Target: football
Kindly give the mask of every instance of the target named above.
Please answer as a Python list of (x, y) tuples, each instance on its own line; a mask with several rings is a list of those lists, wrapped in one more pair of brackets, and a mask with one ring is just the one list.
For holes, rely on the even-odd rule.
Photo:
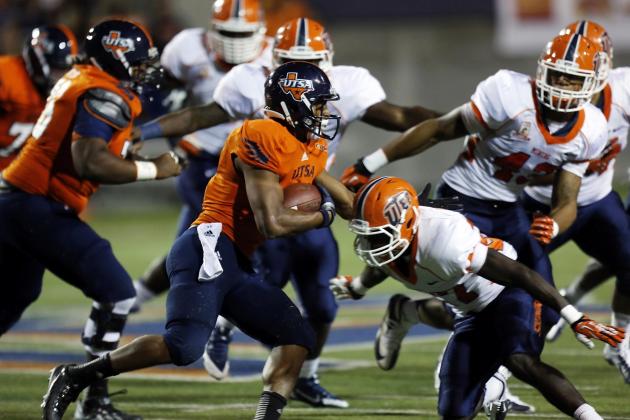
[(321, 203), (321, 195), (319, 190), (314, 184), (292, 184), (284, 189), (284, 196), (283, 203), (284, 207), (305, 212), (314, 212), (319, 210)]

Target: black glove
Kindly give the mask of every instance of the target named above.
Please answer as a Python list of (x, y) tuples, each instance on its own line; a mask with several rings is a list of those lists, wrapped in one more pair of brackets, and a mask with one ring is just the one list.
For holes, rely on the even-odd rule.
[(427, 183), (420, 194), (417, 197), (420, 205), (422, 206), (445, 209), (451, 211), (462, 213), (464, 209), (463, 203), (460, 200), (459, 196), (448, 197), (432, 199), (429, 199), (429, 195), (431, 187), (431, 183)]

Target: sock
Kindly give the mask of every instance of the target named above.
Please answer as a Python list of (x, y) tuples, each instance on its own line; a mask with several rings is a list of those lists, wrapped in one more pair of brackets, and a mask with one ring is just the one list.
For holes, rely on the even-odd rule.
[(287, 405), (287, 400), (281, 395), (272, 391), (263, 391), (259, 400), (258, 406), (253, 420), (275, 420), (280, 419), (283, 409)]
[(613, 326), (626, 328), (630, 322), (630, 314), (620, 313), (622, 312), (613, 312), (611, 315), (611, 323)]
[(495, 401), (502, 401), (505, 397), (505, 392), (507, 388), (506, 381), (507, 379), (498, 371), (485, 383), (485, 390), (483, 404), (484, 408), (488, 403)]
[(83, 364), (72, 367), (67, 371), (70, 375), (83, 382), (92, 383), (119, 374), (113, 369), (110, 358), (109, 353)]
[(596, 411), (593, 407), (588, 404), (584, 403), (575, 411), (573, 415), (574, 419), (579, 420), (604, 420)]
[(317, 358), (305, 360), (303, 364), (299, 374), (299, 378), (309, 378), (315, 376), (317, 372), (320, 360), (318, 356)]
[(139, 306), (152, 299), (156, 296), (156, 293), (152, 291), (148, 288), (146, 286), (142, 280), (132, 282), (136, 292), (136, 305)]
[(419, 324), (420, 322), (420, 318), (418, 312), (418, 305), (420, 305), (422, 301), (407, 300), (402, 306), (402, 310), (401, 311), (402, 315), (401, 320), (412, 325)]
[(218, 317), (218, 318), (215, 326), (221, 328), (226, 328), (230, 330), (234, 329), (234, 325), (229, 321), (223, 317), (221, 316)]

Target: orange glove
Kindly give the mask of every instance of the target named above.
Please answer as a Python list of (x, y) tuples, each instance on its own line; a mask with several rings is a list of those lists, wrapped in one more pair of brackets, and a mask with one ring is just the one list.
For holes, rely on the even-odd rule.
[(558, 233), (558, 226), (556, 222), (549, 216), (541, 213), (535, 213), (529, 232), (539, 242), (544, 245), (548, 245), (551, 241)]
[(346, 168), (341, 175), (340, 182), (350, 190), (354, 192), (358, 191), (363, 185), (367, 184), (372, 174), (365, 166), (361, 157), (354, 165), (353, 165)]
[(625, 330), (622, 328), (601, 324), (593, 320), (586, 316), (582, 316), (578, 321), (574, 322), (571, 326), (576, 335), (577, 339), (589, 348), (593, 348), (595, 346), (590, 339), (593, 338), (604, 342), (614, 347), (621, 343), (625, 336)]

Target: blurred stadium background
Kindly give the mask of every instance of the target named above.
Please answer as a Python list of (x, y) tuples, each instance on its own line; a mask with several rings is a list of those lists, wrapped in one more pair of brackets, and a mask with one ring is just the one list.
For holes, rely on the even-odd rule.
[[(477, 83), (503, 67), (534, 75), (538, 53), (559, 28), (580, 17), (596, 20), (608, 28), (615, 46), (615, 66), (630, 65), (630, 37), (626, 36), (630, 21), (630, 0), (265, 0), (270, 33), (287, 19), (306, 14), (322, 21), (331, 35), (335, 49), (334, 63), (366, 67), (381, 81), (392, 103), (418, 104), (444, 112), (468, 100)], [(355, 410), (345, 415), (333, 410), (314, 411), (295, 403), (287, 412), (287, 418), (378, 418), (386, 414), (392, 418), (433, 418), (435, 403), (431, 372), (444, 339), (443, 334), (436, 340), (411, 345), (404, 353), (396, 375), (384, 375), (373, 366), (370, 346), (334, 348), (323, 355), (329, 359), (359, 361), (353, 373), (329, 372), (333, 390), (349, 399)], [(0, 0), (0, 54), (19, 54), (24, 37), (32, 27), (45, 23), (66, 23), (81, 38), (92, 24), (109, 15), (127, 15), (147, 24), (158, 45), (162, 47), (183, 28), (207, 25), (212, 0)], [(179, 204), (172, 180), (102, 188), (93, 199), (87, 216), (98, 231), (112, 242), (116, 254), (134, 277), (140, 275), (150, 260), (167, 250), (172, 240)], [(121, 407), (143, 413), (148, 418), (243, 418), (251, 414), (253, 398), (260, 388), (257, 379), (248, 384), (207, 385), (191, 384), (182, 388), (165, 388), (154, 380), (132, 382), (122, 378), (118, 383), (131, 389)], [(51, 352), (82, 354), (78, 337), (90, 304), (80, 293), (47, 276), (42, 297), (25, 315), (26, 324), (43, 319), (56, 322), (67, 331), (54, 337), (35, 327), (0, 338), (0, 353)], [(598, 350), (590, 353), (580, 348), (567, 334), (558, 346), (548, 348), (544, 353), (613, 419), (630, 418), (622, 395), (627, 392), (615, 370), (605, 366)], [(41, 364), (34, 364), (33, 375), (23, 374), (29, 370), (0, 361), (0, 419), (37, 419), (39, 399), (46, 386), (42, 366), (56, 364), (46, 360)], [(390, 166), (386, 173), (406, 177), (418, 186), (428, 181), (435, 182), (460, 151), (461, 141), (454, 141), (411, 161), (403, 161)], [(336, 175), (360, 156), (391, 138), (392, 134), (357, 123), (348, 130), (333, 170)], [(337, 326), (370, 326), (368, 337), (372, 337), (389, 294), (400, 289), (393, 285), (380, 287), (366, 304), (343, 307)], [(554, 266), (559, 285), (565, 284), (580, 272), (587, 259), (571, 244), (554, 254)], [(129, 337), (139, 332), (135, 323), (159, 330), (164, 304), (159, 299), (137, 318), (130, 318)], [(340, 222), (336, 226), (342, 250), (342, 274), (353, 273), (360, 268), (352, 254), (351, 239)], [(516, 392), (539, 407), (539, 418), (559, 418), (555, 411), (530, 388), (515, 383)], [(616, 183), (625, 192), (629, 160), (627, 152), (617, 160)], [(611, 292), (609, 287), (599, 290), (591, 304), (603, 316)], [(265, 351), (236, 346), (236, 356), (262, 358)], [(167, 147), (166, 142), (155, 141), (148, 148), (154, 152)], [(369, 384), (381, 384), (377, 391)], [(417, 370), (426, 374), (418, 379)], [(218, 409), (209, 403), (221, 403)]]

